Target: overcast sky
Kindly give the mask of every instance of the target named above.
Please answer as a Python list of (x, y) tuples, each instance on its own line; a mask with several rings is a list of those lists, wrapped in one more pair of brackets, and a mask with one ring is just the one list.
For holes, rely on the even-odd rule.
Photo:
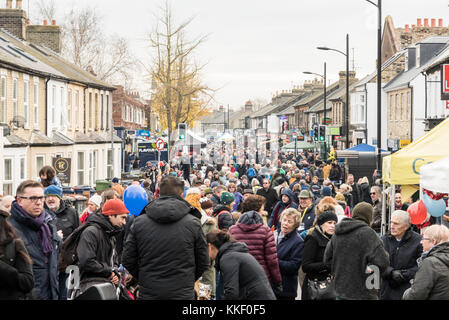
[[(291, 89), (293, 85), (301, 85), (305, 79), (310, 80), (314, 77), (305, 75), (302, 71), (323, 72), (323, 62), (327, 62), (328, 79), (334, 81), (338, 79), (338, 72), (345, 70), (345, 57), (335, 52), (317, 50), (316, 46), (326, 46), (345, 51), (345, 37), (349, 32), (351, 65), (353, 59), (358, 79), (376, 70), (377, 44), (377, 8), (364, 0), (228, 0), (224, 1), (210, 0), (171, 0), (176, 20), (178, 24), (195, 15), (195, 18), (187, 30), (191, 37), (209, 35), (208, 39), (198, 50), (196, 54), (199, 60), (208, 63), (203, 72), (204, 82), (213, 88), (221, 88), (216, 94), (216, 101), (212, 106), (227, 105), (234, 109), (240, 107), (249, 99), (263, 99), (269, 102), (274, 92)], [(160, 0), (77, 0), (76, 4), (80, 6), (88, 5), (97, 7), (103, 19), (105, 32), (109, 34), (114, 33), (128, 37), (134, 53), (141, 61), (148, 61), (148, 42), (145, 40), (155, 24), (154, 15), (164, 3)], [(449, 25), (449, 0), (383, 0), (383, 22), (387, 15), (392, 16), (395, 26), (402, 27), (406, 24), (416, 24), (417, 18), (434, 18), (443, 18), (445, 27)], [(71, 0), (56, 0), (60, 14)], [(141, 82), (139, 89), (144, 89), (145, 85)], [(24, 0), (25, 9), (28, 4), (28, 0)]]

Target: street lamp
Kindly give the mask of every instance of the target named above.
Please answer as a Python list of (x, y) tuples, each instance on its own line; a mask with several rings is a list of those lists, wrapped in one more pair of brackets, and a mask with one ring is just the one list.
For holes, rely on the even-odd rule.
[(378, 0), (376, 5), (372, 0), (365, 0), (378, 8), (378, 15), (377, 50), (377, 166), (376, 170), (377, 174), (377, 178), (381, 178), (382, 176), (381, 172), (382, 168), (381, 151), (381, 57), (382, 59), (381, 52), (381, 32), (382, 20), (381, 22), (382, 16), (382, 0)]
[(318, 47), (316, 48), (320, 50), (331, 51), (335, 51), (345, 56), (346, 58), (346, 98), (345, 119), (345, 123), (346, 131), (345, 129), (346, 139), (346, 148), (349, 148), (349, 34), (347, 34), (346, 37), (346, 53), (343, 52), (339, 50), (326, 47)]
[[(305, 74), (316, 75), (322, 78), (324, 82), (324, 112), (323, 116), (324, 120), (324, 124), (326, 127), (326, 102), (327, 98), (326, 85), (326, 62), (324, 62), (324, 73), (323, 75), (307, 71), (303, 72)], [(326, 140), (324, 140), (324, 151), (325, 149), (324, 155), (324, 159), (326, 158), (327, 150), (326, 144)], [(295, 151), (296, 153), (296, 150)]]

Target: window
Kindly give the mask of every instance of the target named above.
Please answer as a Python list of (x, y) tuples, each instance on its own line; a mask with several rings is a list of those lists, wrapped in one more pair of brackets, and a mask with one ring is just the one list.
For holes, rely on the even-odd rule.
[(77, 155), (77, 173), (78, 185), (84, 185), (84, 152), (78, 152)]
[(37, 127), (38, 127), (38, 116), (39, 118), (38, 111), (38, 82), (34, 82), (34, 95), (33, 99), (34, 107), (34, 126)]
[(3, 122), (3, 124), (6, 120), (6, 77), (2, 76), (1, 79), (1, 122)]
[(24, 81), (24, 122), (26, 127), (30, 126), (29, 125), (29, 85), (29, 81)]
[(67, 105), (68, 107), (68, 124), (71, 128), (72, 126), (72, 91), (70, 88), (68, 91)]
[(39, 155), (37, 156), (36, 157), (36, 175), (37, 177), (40, 170), (44, 165), (44, 156), (40, 155)]
[(405, 94), (401, 93), (400, 102), (401, 106), (400, 113), (401, 111), (400, 118), (402, 120), (403, 120), (405, 115), (404, 95)]
[(64, 118), (64, 114), (63, 110), (65, 110), (64, 105), (64, 87), (60, 87), (60, 109), (59, 107), (60, 113), (60, 127), (61, 129), (64, 125), (64, 121), (63, 116)]
[(111, 149), (108, 149), (107, 154), (107, 177), (111, 179), (113, 178), (113, 174), (112, 159), (113, 154)]
[(79, 119), (80, 115), (79, 104), (79, 90), (76, 90), (75, 93), (75, 125), (76, 129), (79, 129)]
[(93, 113), (92, 106), (92, 93), (89, 93), (89, 114), (88, 112), (89, 116), (89, 128), (92, 128), (93, 126), (93, 116), (92, 111)]
[(89, 177), (90, 185), (94, 185), (96, 180), (97, 180), (97, 151), (92, 151), (94, 152), (89, 153)]
[(20, 179), (23, 180), (25, 179), (25, 170), (26, 172), (25, 165), (25, 158), (20, 158)]
[(101, 119), (101, 130), (105, 129), (104, 128), (104, 96), (105, 95), (101, 94), (101, 102), (100, 100), (101, 111), (100, 115)]
[(12, 195), (13, 190), (12, 163), (12, 159), (4, 159), (4, 172), (3, 191), (3, 195)]
[(18, 114), (18, 106), (17, 102), (18, 92), (18, 82), (17, 78), (14, 78), (13, 83), (13, 115), (15, 118)]
[(99, 114), (98, 97), (98, 93), (95, 93), (95, 130), (98, 130), (99, 124)]
[[(109, 107), (110, 109), (109, 102), (109, 95), (106, 95), (106, 129), (109, 130), (110, 121), (109, 117), (110, 112)], [(112, 119), (112, 116), (111, 117)]]
[(51, 106), (52, 114), (52, 124), (55, 125), (55, 121), (56, 105), (55, 107), (56, 101), (56, 86), (53, 86), (52, 89), (52, 108)]

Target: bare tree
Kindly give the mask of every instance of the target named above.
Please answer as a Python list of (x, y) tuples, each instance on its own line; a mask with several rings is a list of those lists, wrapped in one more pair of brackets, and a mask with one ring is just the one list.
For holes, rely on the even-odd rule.
[(39, 0), (35, 2), (34, 3), (34, 13), (36, 18), (34, 19), (36, 23), (40, 24), (42, 20), (46, 20), (51, 21), (56, 19), (57, 14), (57, 10), (56, 1), (54, 0)]
[(213, 98), (214, 90), (202, 84), (200, 72), (203, 67), (194, 61), (194, 52), (206, 39), (205, 35), (189, 42), (186, 36), (186, 29), (193, 19), (193, 17), (178, 25), (175, 24), (169, 2), (165, 1), (165, 7), (161, 8), (161, 16), (156, 18), (158, 22), (149, 39), (151, 46), (154, 50), (154, 58), (149, 69), (154, 88), (153, 99), (153, 110), (159, 113), (162, 125), (168, 131), (168, 135), (172, 140), (172, 133), (180, 122), (185, 122), (191, 125), (200, 116), (208, 112), (207, 107), (209, 103)]

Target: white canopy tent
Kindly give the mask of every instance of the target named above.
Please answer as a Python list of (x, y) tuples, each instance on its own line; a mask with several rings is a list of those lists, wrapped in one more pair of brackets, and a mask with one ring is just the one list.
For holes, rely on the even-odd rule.
[(449, 193), (449, 157), (427, 164), (422, 165), (420, 171), (420, 187), (431, 191), (434, 193)]

